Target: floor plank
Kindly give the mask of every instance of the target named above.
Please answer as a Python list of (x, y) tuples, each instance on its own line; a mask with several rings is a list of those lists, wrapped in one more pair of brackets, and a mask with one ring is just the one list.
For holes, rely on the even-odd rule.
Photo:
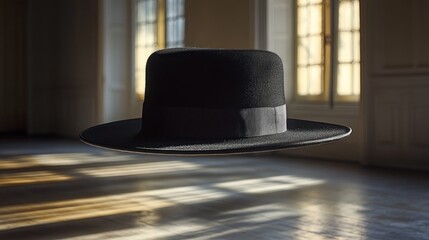
[(423, 172), (363, 167), (355, 164), (269, 156), (253, 155), (214, 157), (170, 157), (117, 153), (86, 146), (77, 141), (45, 138), (27, 139), (0, 139), (0, 239), (205, 239), (412, 239), (429, 239), (429, 177)]

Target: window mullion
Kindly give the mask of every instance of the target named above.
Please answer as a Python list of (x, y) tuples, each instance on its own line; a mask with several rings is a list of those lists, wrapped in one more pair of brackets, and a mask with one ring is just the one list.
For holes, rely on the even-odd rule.
[(325, 47), (327, 54), (325, 54), (327, 63), (325, 64), (327, 71), (325, 77), (326, 87), (326, 91), (327, 91), (325, 95), (328, 101), (330, 107), (334, 108), (336, 87), (335, 81), (337, 61), (336, 62), (337, 57), (337, 53), (336, 48), (337, 50), (336, 31), (337, 29), (336, 24), (337, 20), (336, 19), (336, 0), (325, 0), (326, 7), (325, 8), (325, 22), (326, 20), (325, 27), (327, 28), (327, 32), (326, 37), (330, 39), (326, 43), (326, 47)]

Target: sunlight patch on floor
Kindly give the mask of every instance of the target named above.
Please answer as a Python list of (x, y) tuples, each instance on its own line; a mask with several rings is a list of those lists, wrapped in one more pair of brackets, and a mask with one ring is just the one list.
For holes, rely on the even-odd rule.
[(117, 166), (110, 166), (87, 168), (83, 168), (78, 170), (78, 172), (89, 176), (100, 177), (113, 177), (135, 175), (150, 174), (154, 174), (174, 172), (189, 170), (195, 170), (201, 167), (197, 164), (189, 163), (182, 161), (168, 161), (164, 162), (154, 162), (134, 164)]
[(39, 183), (56, 182), (60, 181), (64, 181), (72, 179), (72, 177), (52, 172), (48, 171), (31, 171), (33, 172), (19, 173), (14, 173), (2, 174), (0, 177), (0, 186), (6, 186), (19, 185)]
[(264, 193), (294, 189), (307, 186), (311, 184), (321, 184), (322, 181), (286, 176), (278, 176), (239, 181), (230, 181), (221, 183), (195, 186), (187, 186), (162, 189), (138, 191), (136, 192), (97, 197), (86, 198), (45, 203), (9, 206), (0, 208), (0, 230), (10, 229), (29, 226), (98, 217), (124, 213), (128, 213), (148, 211), (153, 212), (162, 208), (178, 205), (189, 205), (216, 201), (230, 197), (237, 194)]

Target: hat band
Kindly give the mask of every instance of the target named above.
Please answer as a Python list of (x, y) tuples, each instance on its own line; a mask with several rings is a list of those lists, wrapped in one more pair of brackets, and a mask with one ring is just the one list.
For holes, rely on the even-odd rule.
[(166, 137), (203, 138), (235, 138), (252, 137), (282, 133), (287, 130), (286, 121), (287, 123), (286, 105), (274, 107), (247, 108), (243, 109), (221, 109), (199, 108), (163, 107), (144, 105), (143, 110), (142, 125), (141, 134), (145, 136)]

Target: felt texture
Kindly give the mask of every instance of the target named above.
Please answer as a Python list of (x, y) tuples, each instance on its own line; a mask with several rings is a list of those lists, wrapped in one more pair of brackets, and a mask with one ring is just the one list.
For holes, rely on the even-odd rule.
[(145, 106), (145, 116), (149, 116), (143, 118), (142, 125), (141, 134), (147, 136), (178, 137), (209, 139), (223, 137), (227, 138), (242, 137), (250, 137), (280, 133), (286, 131), (286, 105), (282, 105), (277, 107), (251, 108), (240, 109), (240, 110), (227, 108), (223, 109), (219, 108), (190, 108), (168, 107), (159, 107)]
[(195, 49), (168, 49), (155, 52), (149, 57), (146, 68), (146, 94), (141, 118), (114, 122), (92, 127), (81, 133), (81, 140), (92, 145), (119, 150), (145, 153), (190, 155), (225, 154), (283, 149), (327, 142), (342, 138), (350, 134), (352, 130), (347, 127), (331, 124), (291, 119), (287, 119), (285, 106), (277, 111), (278, 107), (285, 105), (282, 60), (275, 54), (267, 51), (257, 50)]
[[(280, 58), (274, 53), (261, 50), (239, 50), (186, 48), (184, 49), (168, 49), (155, 52), (148, 59), (146, 70), (146, 93), (143, 108), (141, 134), (151, 136), (176, 136), (202, 138), (210, 139), (218, 136), (233, 137), (247, 137), (277, 133), (276, 126), (286, 126), (285, 117), (282, 123), (276, 123), (276, 113), (269, 114), (256, 110), (264, 108), (274, 108), (285, 105), (283, 82), (283, 66)], [(249, 113), (248, 117), (238, 114), (243, 110)], [(268, 121), (264, 119), (273, 119), (275, 121)], [(269, 131), (265, 129), (274, 129), (274, 131)]]
[(208, 139), (171, 138), (151, 137), (139, 135), (141, 119), (131, 119), (99, 125), (85, 130), (80, 136), (81, 140), (92, 145), (110, 149), (134, 152), (157, 154), (190, 155), (202, 155), (225, 154), (276, 150), (299, 147), (309, 145), (318, 144), (333, 141), (348, 136), (351, 132), (350, 128), (343, 126), (331, 124), (293, 119), (287, 119), (288, 130), (284, 133), (247, 138), (224, 139), (226, 138)]
[(234, 108), (239, 109), (257, 107), (273, 107), (285, 104), (282, 61), (277, 55), (271, 52), (260, 50), (239, 50), (186, 48), (188, 49), (168, 49), (155, 52), (149, 57), (146, 67), (146, 89), (144, 105), (176, 107), (207, 108)]

